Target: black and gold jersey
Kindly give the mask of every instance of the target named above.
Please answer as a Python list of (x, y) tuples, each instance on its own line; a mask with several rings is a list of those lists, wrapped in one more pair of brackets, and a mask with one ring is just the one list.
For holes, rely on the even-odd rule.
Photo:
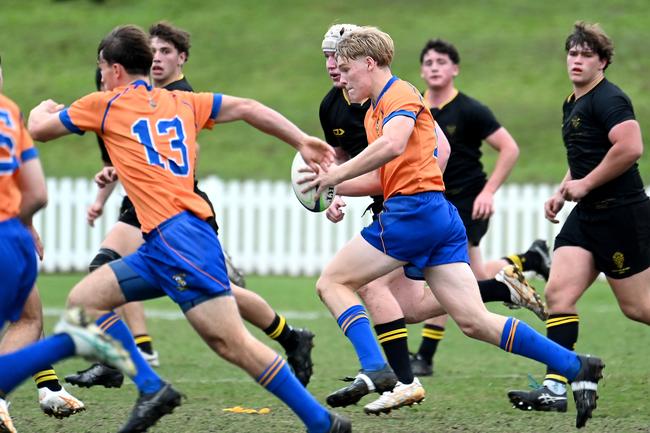
[(429, 108), (434, 118), (447, 137), (451, 148), (450, 157), (443, 178), (448, 196), (459, 195), (477, 195), (486, 183), (487, 177), (481, 161), (482, 153), (481, 149), (482, 141), (501, 127), (490, 109), (478, 101), (460, 92), (444, 106)]
[(177, 90), (190, 92), (194, 92), (194, 91), (192, 87), (183, 75), (181, 78), (164, 86), (165, 89), (171, 91)]
[[(636, 119), (630, 98), (619, 87), (604, 79), (586, 94), (576, 100), (573, 94), (563, 103), (563, 115), (562, 134), (567, 153), (569, 168), (573, 179), (581, 179), (591, 172), (602, 161), (612, 145), (607, 135), (613, 127), (627, 120)], [(579, 202), (584, 206), (612, 207), (642, 200), (645, 198), (644, 186), (636, 163), (619, 176), (593, 190)]]
[[(322, 100), (319, 111), (320, 122), (324, 132), (326, 142), (334, 147), (339, 147), (347, 153), (350, 158), (354, 158), (366, 148), (368, 144), (364, 123), (366, 113), (371, 104), (370, 98), (362, 104), (350, 102), (341, 88), (333, 87)], [(372, 196), (373, 202), (369, 207), (376, 216), (383, 208), (383, 196)]]
[(351, 158), (353, 158), (366, 148), (368, 144), (364, 124), (365, 115), (371, 103), (369, 99), (363, 104), (352, 103), (348, 100), (342, 89), (333, 87), (323, 99), (320, 106), (319, 113), (320, 120), (327, 143), (334, 147), (339, 147), (348, 153)]

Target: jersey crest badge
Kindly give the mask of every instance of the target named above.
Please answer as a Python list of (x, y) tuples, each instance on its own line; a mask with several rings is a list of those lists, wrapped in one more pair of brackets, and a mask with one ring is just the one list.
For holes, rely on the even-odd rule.
[(172, 276), (172, 279), (176, 282), (177, 286), (177, 290), (182, 291), (186, 290), (187, 288), (187, 283), (185, 279), (186, 275), (185, 273), (180, 273)]
[(573, 116), (575, 117), (571, 118), (571, 125), (573, 129), (577, 129), (579, 128), (581, 124), (581, 120), (579, 116)]
[(624, 267), (625, 263), (624, 264), (625, 259), (624, 254), (621, 252), (616, 251), (618, 252), (613, 253), (612, 260), (616, 268), (616, 269), (612, 271), (618, 274), (622, 274), (629, 270), (631, 268), (629, 267)]

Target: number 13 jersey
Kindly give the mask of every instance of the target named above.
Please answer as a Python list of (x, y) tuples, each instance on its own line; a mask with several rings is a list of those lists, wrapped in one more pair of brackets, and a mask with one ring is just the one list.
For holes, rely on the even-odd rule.
[(122, 86), (110, 91), (93, 93), (79, 99), (59, 114), (61, 121), (71, 132), (82, 134), (86, 131), (95, 132), (103, 139), (118, 176), (134, 205), (145, 234), (168, 219), (186, 210), (204, 220), (213, 214), (205, 200), (194, 192), (194, 177), (197, 133), (204, 128), (211, 129), (221, 107), (222, 94), (194, 93), (153, 88), (144, 81), (138, 80), (126, 86)]

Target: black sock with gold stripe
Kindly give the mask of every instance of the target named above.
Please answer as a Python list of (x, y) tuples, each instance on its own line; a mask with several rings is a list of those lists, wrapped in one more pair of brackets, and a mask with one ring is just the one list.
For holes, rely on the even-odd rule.
[(33, 378), (38, 388), (47, 388), (52, 391), (58, 391), (62, 389), (55, 371), (52, 366), (48, 366), (48, 368), (40, 371), (33, 375)]
[[(575, 345), (578, 339), (579, 327), (579, 316), (576, 314), (554, 314), (549, 316), (546, 322), (547, 332), (547, 338), (570, 350), (575, 350)], [(551, 379), (560, 382), (567, 383), (567, 379), (557, 372), (547, 368), (547, 373), (545, 379)]]
[(430, 365), (433, 363), (433, 359), (439, 343), (444, 338), (445, 328), (436, 325), (424, 324), (422, 331), (422, 340), (418, 352), (421, 358)]
[(493, 278), (494, 279), (482, 280), (478, 281), (479, 289), (483, 303), (499, 301), (502, 302), (512, 302), (510, 291), (507, 286), (507, 285)]
[(375, 325), (374, 328), (378, 339), (383, 349), (388, 362), (395, 373), (399, 381), (404, 384), (410, 384), (415, 379), (411, 370), (408, 352), (407, 331), (404, 317), (394, 321), (382, 324)]
[(148, 354), (153, 354), (152, 337), (147, 334), (140, 334), (133, 337), (137, 346), (142, 352), (146, 352)]
[(292, 350), (295, 346), (297, 342), (292, 337), (292, 328), (288, 324), (283, 316), (276, 313), (275, 317), (272, 324), (263, 331), (272, 339), (278, 342), (284, 349), (286, 351)]
[(522, 271), (534, 271), (538, 269), (541, 264), (540, 261), (542, 260), (538, 253), (530, 251), (519, 254), (512, 254), (502, 258), (511, 264), (516, 266)]

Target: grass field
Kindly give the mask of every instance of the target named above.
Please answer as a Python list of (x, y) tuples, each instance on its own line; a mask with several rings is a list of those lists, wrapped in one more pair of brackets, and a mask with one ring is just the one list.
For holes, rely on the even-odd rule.
[[(334, 21), (377, 25), (392, 35), (397, 48), (392, 72), (420, 87), (419, 52), (427, 39), (440, 36), (456, 43), (461, 55), (461, 73), (456, 82), (460, 89), (486, 103), (517, 140), (523, 152), (509, 180), (517, 182), (559, 182), (566, 171), (566, 159), (560, 133), (562, 100), (571, 92), (565, 69), (564, 40), (576, 19), (600, 22), (616, 43), (615, 63), (606, 71), (609, 78), (628, 92), (643, 130), (650, 125), (649, 79), (650, 59), (646, 48), (650, 23), (646, 0), (547, 0), (543, 1), (479, 0), (412, 0), (407, 3), (378, 0), (370, 5), (362, 0), (316, 2), (301, 0), (210, 2), (194, 0), (153, 0), (149, 1), (105, 0), (101, 2), (86, 0), (1, 0), (0, 5), (1, 53), (5, 78), (5, 93), (16, 100), (26, 113), (40, 101), (49, 97), (66, 104), (93, 90), (97, 42), (116, 25), (132, 23), (145, 27), (160, 19), (169, 20), (192, 33), (192, 49), (185, 73), (195, 88), (257, 98), (285, 114), (310, 133), (322, 136), (318, 118), (318, 105), (330, 86), (319, 45), (326, 30)], [(226, 179), (288, 179), (292, 149), (241, 124), (224, 125), (199, 137), (202, 145), (198, 171), (200, 176), (217, 175)], [(91, 133), (82, 138), (70, 137), (40, 146), (41, 158), (48, 176), (92, 176), (100, 165), (96, 142)], [(650, 168), (650, 153), (646, 152), (641, 168), (648, 175)], [(485, 145), (487, 166), (492, 164), (495, 154)]]
[[(541, 366), (462, 336), (454, 324), (450, 324), (436, 359), (435, 376), (422, 380), (429, 394), (422, 406), (398, 410), (389, 416), (371, 417), (362, 414), (362, 406), (352, 406), (339, 411), (352, 419), (355, 432), (380, 433), (413, 433), (436, 432), (472, 433), (573, 432), (575, 412), (571, 404), (568, 414), (526, 413), (512, 409), (505, 397), (505, 390), (526, 387), (529, 372), (539, 379), (544, 371)], [(151, 318), (149, 323), (155, 346), (161, 355), (160, 373), (187, 395), (187, 401), (173, 414), (166, 417), (150, 431), (184, 433), (222, 432), (241, 433), (284, 433), (305, 431), (292, 413), (240, 371), (221, 360), (209, 350), (182, 319)], [(581, 320), (579, 351), (597, 354), (606, 360), (605, 379), (601, 381), (599, 407), (585, 432), (647, 432), (650, 421), (648, 390), (650, 383), (648, 329), (624, 318), (617, 308), (612, 295), (604, 284), (600, 283), (591, 288), (580, 304)], [(308, 327), (316, 333), (314, 356), (316, 370), (308, 389), (322, 402), (328, 393), (343, 385), (337, 378), (353, 374), (358, 367), (352, 348), (313, 292), (314, 280), (310, 278), (261, 278), (249, 277), (249, 287), (258, 291), (278, 310), (286, 314), (293, 326)], [(44, 416), (38, 408), (33, 383), (24, 383), (11, 397), (11, 410), (19, 432), (99, 433), (116, 431), (128, 415), (136, 396), (136, 388), (129, 383), (120, 390), (67, 388), (86, 403), (88, 411), (62, 421)], [(79, 279), (80, 275), (42, 275), (39, 283), (45, 306), (50, 309), (62, 307), (68, 289)], [(269, 415), (248, 415), (224, 413), (223, 408), (238, 406), (254, 408), (270, 407)], [(62, 363), (55, 368), (61, 377), (84, 367), (86, 362), (74, 360)], [(165, 299), (152, 301), (146, 305), (157, 312), (176, 312), (176, 307)], [(543, 333), (543, 324), (528, 312), (515, 312), (516, 317), (526, 320)], [(411, 346), (414, 350), (419, 342), (419, 327), (411, 327)], [(492, 311), (509, 312), (503, 306), (490, 304)], [(48, 314), (46, 329), (51, 330), (55, 318)], [(269, 340), (257, 330), (252, 331), (264, 341)]]

